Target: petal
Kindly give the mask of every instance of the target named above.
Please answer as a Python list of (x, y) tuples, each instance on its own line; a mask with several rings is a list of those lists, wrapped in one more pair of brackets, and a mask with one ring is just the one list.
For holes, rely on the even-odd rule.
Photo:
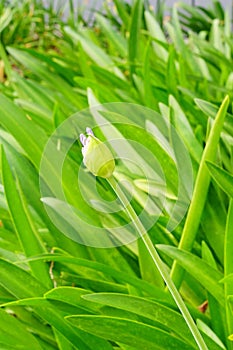
[(86, 139), (87, 139), (85, 135), (84, 134), (80, 134), (80, 138), (79, 136), (80, 140), (80, 142), (81, 142), (84, 147), (86, 143)]
[(94, 135), (94, 134), (91, 128), (87, 127), (86, 130), (87, 135), (95, 136)]

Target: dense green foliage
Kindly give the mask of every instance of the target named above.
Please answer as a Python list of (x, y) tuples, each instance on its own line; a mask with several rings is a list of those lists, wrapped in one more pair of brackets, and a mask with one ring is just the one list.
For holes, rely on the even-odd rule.
[[(194, 181), (194, 192), (187, 215), (171, 233), (166, 229), (172, 210), (163, 210), (159, 219), (150, 229), (149, 234), (171, 273), (209, 349), (233, 349), (233, 202), (232, 148), (233, 142), (233, 42), (229, 15), (216, 0), (210, 10), (179, 4), (173, 7), (170, 17), (163, 22), (162, 1), (157, 12), (150, 8), (146, 1), (135, 0), (132, 6), (118, 0), (114, 0), (114, 7), (106, 4), (104, 14), (97, 13), (90, 26), (81, 8), (76, 15), (70, 0), (70, 16), (64, 20), (62, 10), (54, 11), (52, 6), (46, 9), (40, 2), (0, 0), (0, 141), (1, 145), (0, 232), (0, 349), (51, 350), (95, 350), (198, 349), (190, 331), (140, 239), (128, 245), (109, 248), (96, 248), (83, 245), (68, 238), (52, 223), (41, 200), (39, 183), (40, 163), (45, 145), (53, 131), (65, 120), (73, 114), (91, 106), (97, 101), (101, 103), (126, 102), (151, 108), (157, 116), (173, 125), (188, 151), (192, 162)], [(110, 231), (113, 224), (120, 226), (128, 220), (122, 209), (116, 215), (102, 215), (98, 210), (98, 201), (90, 208), (82, 199), (78, 185), (77, 172), (82, 161), (81, 145), (78, 140), (71, 149), (63, 166), (62, 182), (67, 199), (78, 211), (95, 225)], [(124, 120), (138, 125), (141, 129), (117, 127), (121, 136), (138, 142), (150, 150), (163, 165), (169, 193), (176, 197), (178, 177), (172, 156), (162, 151), (154, 137), (148, 135), (154, 126), (152, 117), (143, 115), (139, 118), (129, 111)], [(137, 212), (144, 208), (147, 218), (153, 218), (156, 184), (151, 182), (148, 205), (144, 207), (146, 190), (143, 186), (145, 179), (117, 164), (117, 177), (126, 177), (136, 191), (131, 203)], [(116, 197), (105, 180), (99, 180), (98, 191), (109, 200)], [(46, 203), (53, 208), (64, 225), (69, 225), (59, 203), (48, 199)], [(138, 153), (146, 167), (151, 161)], [(87, 173), (86, 191), (93, 176)], [(56, 182), (56, 167), (51, 163), (51, 168)], [(181, 177), (185, 180), (185, 163)], [(90, 197), (95, 199), (96, 194), (89, 193)]]

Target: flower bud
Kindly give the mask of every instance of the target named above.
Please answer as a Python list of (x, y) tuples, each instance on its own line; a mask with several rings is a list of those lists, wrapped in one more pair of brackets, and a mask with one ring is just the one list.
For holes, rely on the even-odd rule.
[(80, 140), (83, 146), (82, 151), (83, 157), (83, 161), (88, 170), (93, 174), (100, 177), (107, 178), (111, 176), (114, 170), (115, 166), (115, 161), (113, 155), (107, 146), (97, 138), (94, 136), (93, 131), (89, 128), (86, 129), (87, 137), (83, 134), (80, 135)]

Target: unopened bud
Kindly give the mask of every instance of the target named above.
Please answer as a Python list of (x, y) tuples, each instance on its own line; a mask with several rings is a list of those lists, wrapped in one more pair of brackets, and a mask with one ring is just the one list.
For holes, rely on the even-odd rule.
[(93, 174), (100, 177), (107, 178), (111, 176), (115, 168), (115, 161), (113, 155), (107, 146), (97, 138), (94, 135), (93, 131), (89, 127), (86, 130), (87, 137), (83, 134), (80, 135), (80, 140), (83, 146), (82, 151), (83, 157), (83, 161), (88, 170)]

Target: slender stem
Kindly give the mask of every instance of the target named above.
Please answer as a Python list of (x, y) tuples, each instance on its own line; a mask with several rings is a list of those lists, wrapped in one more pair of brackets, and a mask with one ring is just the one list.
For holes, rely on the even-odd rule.
[(130, 204), (126, 196), (113, 176), (107, 179), (116, 194), (123, 205), (126, 211), (133, 223), (140, 236), (152, 258), (156, 266), (164, 280), (167, 286), (186, 322), (200, 350), (208, 350), (208, 349), (197, 327), (186, 306), (182, 298), (170, 276), (165, 266), (147, 233), (147, 232), (142, 223), (138, 217), (136, 213)]

